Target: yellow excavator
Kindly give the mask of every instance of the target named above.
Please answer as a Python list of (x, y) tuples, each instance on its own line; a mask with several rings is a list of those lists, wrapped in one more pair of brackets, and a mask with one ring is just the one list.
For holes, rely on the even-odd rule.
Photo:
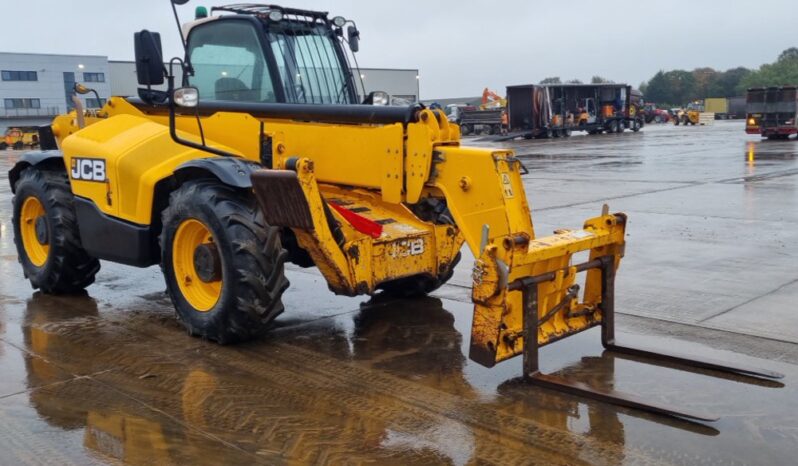
[[(10, 172), (15, 242), (23, 271), (34, 287), (51, 294), (81, 291), (94, 281), (101, 259), (139, 267), (160, 265), (179, 320), (191, 334), (225, 344), (258, 338), (284, 309), (280, 296), (289, 285), (284, 273), (285, 261), (319, 269), (333, 292), (349, 296), (380, 293), (407, 296), (427, 294), (450, 280), (464, 242), (476, 259), (472, 270), (474, 310), (469, 357), (487, 367), (523, 354), (525, 375), (531, 383), (617, 404), (700, 421), (714, 420), (713, 416), (648, 403), (629, 395), (595, 389), (538, 371), (538, 348), (600, 325), (603, 345), (611, 350), (683, 364), (761, 377), (780, 377), (772, 372), (623, 347), (616, 343), (614, 332), (614, 276), (625, 251), (626, 214), (603, 210), (578, 228), (558, 230), (551, 236), (536, 236), (522, 179), (524, 164), (511, 150), (461, 146), (459, 129), (440, 111), (419, 106), (388, 107), (384, 93), (360, 93), (348, 56), (358, 51), (360, 34), (354, 21), (320, 12), (268, 5), (238, 4), (212, 8), (181, 28), (185, 55), (164, 63), (159, 34), (145, 30), (134, 35), (137, 75), (141, 87), (136, 98), (112, 97), (98, 113), (79, 109), (55, 119), (51, 128), (57, 146), (24, 155)], [(182, 69), (183, 83), (176, 85), (174, 67)], [(167, 82), (166, 92), (153, 88)]]

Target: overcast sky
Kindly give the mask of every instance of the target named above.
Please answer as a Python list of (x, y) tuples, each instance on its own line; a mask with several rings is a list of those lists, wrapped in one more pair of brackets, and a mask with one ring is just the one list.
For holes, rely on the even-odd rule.
[[(486, 85), (503, 93), (505, 85), (534, 83), (548, 76), (589, 80), (594, 74), (637, 86), (660, 69), (711, 67), (722, 69), (739, 66), (755, 67), (774, 60), (783, 49), (798, 45), (798, 10), (796, 0), (668, 0), (604, 1), (586, 0), (555, 1), (501, 0), (492, 2), (465, 0), (291, 0), (282, 5), (322, 10), (356, 20), (363, 38), (358, 56), (361, 67), (420, 68), (422, 99), (477, 96)], [(114, 60), (133, 59), (132, 34), (143, 27), (162, 33), (165, 55), (180, 55), (179, 39), (167, 0), (3, 0), (5, 13), (20, 10), (26, 14), (5, 14), (0, 34), (0, 51), (105, 55)], [(209, 6), (233, 3), (225, 0), (193, 1), (179, 8), (183, 22), (192, 19), (195, 5)]]

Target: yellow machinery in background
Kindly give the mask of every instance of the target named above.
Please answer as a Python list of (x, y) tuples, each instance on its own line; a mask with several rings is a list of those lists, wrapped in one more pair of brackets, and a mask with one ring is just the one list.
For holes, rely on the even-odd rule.
[(10, 149), (21, 150), (27, 148), (36, 148), (39, 144), (39, 139), (38, 128), (34, 127), (13, 127), (7, 129), (4, 136), (0, 141), (0, 150), (5, 150)]
[(710, 125), (714, 123), (715, 115), (713, 112), (705, 112), (704, 101), (693, 101), (685, 108), (679, 109), (674, 116), (673, 121), (676, 126), (681, 125), (687, 126), (688, 125)]
[[(318, 267), (333, 292), (349, 296), (379, 293), (407, 296), (427, 294), (450, 280), (464, 242), (476, 259), (472, 271), (474, 308), (469, 357), (486, 367), (523, 354), (525, 376), (532, 383), (619, 404), (697, 420), (713, 420), (711, 416), (644, 403), (628, 395), (605, 392), (539, 372), (537, 348), (600, 325), (604, 347), (645, 357), (665, 357), (616, 345), (614, 334), (614, 276), (624, 254), (626, 215), (605, 209), (576, 228), (559, 230), (550, 236), (536, 236), (521, 175), (526, 169), (511, 150), (461, 146), (459, 129), (441, 112), (419, 106), (387, 107), (380, 92), (359, 97), (353, 70), (348, 67), (342, 37), (356, 53), (360, 34), (352, 21), (318, 12), (263, 5), (230, 5), (184, 26), (186, 56), (181, 65), (192, 86), (176, 88), (172, 71), (164, 68), (158, 34), (143, 30), (135, 35), (139, 98), (112, 97), (99, 113), (79, 110), (56, 118), (51, 128), (60, 149), (24, 155), (9, 174), (13, 192), (15, 241), (24, 272), (34, 287), (49, 293), (75, 293), (93, 283), (101, 259), (142, 267), (160, 264), (178, 317), (191, 334), (227, 344), (259, 337), (283, 310), (281, 295), (288, 286), (283, 263)], [(779, 374), (712, 363), (712, 368), (767, 377)], [(707, 363), (671, 355), (668, 361), (707, 367)], [(153, 90), (167, 78), (168, 92)]]

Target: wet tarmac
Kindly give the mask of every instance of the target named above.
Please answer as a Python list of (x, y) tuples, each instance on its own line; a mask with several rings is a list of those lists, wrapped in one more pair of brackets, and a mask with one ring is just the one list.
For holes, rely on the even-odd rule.
[(6, 172), (19, 153), (0, 152), (0, 404), (0, 464), (568, 464), (794, 464), (798, 446), (798, 248), (798, 141), (763, 142), (744, 134), (742, 124), (720, 122), (713, 127), (646, 127), (642, 133), (511, 143), (531, 171), (525, 178), (537, 232), (541, 236), (558, 227), (577, 227), (606, 203), (629, 214), (627, 254), (617, 279), (619, 341), (757, 365), (787, 374), (781, 384), (656, 366), (602, 351), (597, 328), (542, 349), (543, 369), (599, 387), (619, 389), (658, 402), (703, 410), (722, 416), (719, 422), (700, 425), (606, 405), (523, 385), (519, 358), (487, 370), (466, 358), (470, 329), (469, 258), (461, 263), (452, 282), (428, 298), (403, 301), (333, 296), (317, 272), (292, 268), (288, 273), (291, 284), (277, 328), (262, 341), (226, 348), (188, 337), (174, 319), (158, 268), (134, 269), (106, 263), (85, 297), (52, 297), (33, 292), (22, 276), (13, 245)]

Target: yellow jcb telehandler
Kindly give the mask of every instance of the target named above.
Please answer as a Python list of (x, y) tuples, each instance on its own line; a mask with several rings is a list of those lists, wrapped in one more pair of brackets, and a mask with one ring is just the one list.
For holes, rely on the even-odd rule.
[[(523, 354), (525, 376), (531, 383), (623, 405), (696, 420), (713, 420), (712, 416), (655, 405), (615, 392), (607, 392), (538, 372), (539, 347), (600, 325), (607, 349), (684, 364), (761, 377), (780, 377), (767, 371), (619, 347), (614, 336), (614, 277), (624, 252), (626, 215), (607, 211), (585, 221), (582, 228), (536, 237), (522, 180), (523, 164), (510, 150), (462, 147), (459, 130), (443, 113), (420, 106), (387, 107), (384, 93), (361, 94), (348, 57), (359, 49), (359, 31), (352, 21), (318, 12), (265, 5), (241, 4), (215, 8), (182, 27), (185, 55), (163, 66), (159, 34), (143, 30), (134, 36), (139, 98), (112, 97), (100, 112), (75, 111), (55, 119), (51, 127), (58, 147), (26, 154), (8, 174), (14, 194), (14, 232), (20, 263), (32, 286), (48, 293), (72, 293), (91, 285), (102, 259), (142, 267), (160, 264), (178, 317), (191, 334), (224, 344), (259, 337), (283, 309), (281, 295), (289, 285), (284, 273), (284, 262), (318, 267), (334, 293), (353, 296), (380, 292), (408, 296), (430, 293), (451, 278), (465, 242), (476, 259), (472, 272), (474, 311), (469, 357), (486, 367)], [(183, 83), (177, 88), (172, 67), (182, 67)], [(588, 258), (575, 264), (572, 258), (583, 251)], [(154, 90), (167, 79), (168, 91)], [(583, 287), (576, 279), (584, 271)]]

